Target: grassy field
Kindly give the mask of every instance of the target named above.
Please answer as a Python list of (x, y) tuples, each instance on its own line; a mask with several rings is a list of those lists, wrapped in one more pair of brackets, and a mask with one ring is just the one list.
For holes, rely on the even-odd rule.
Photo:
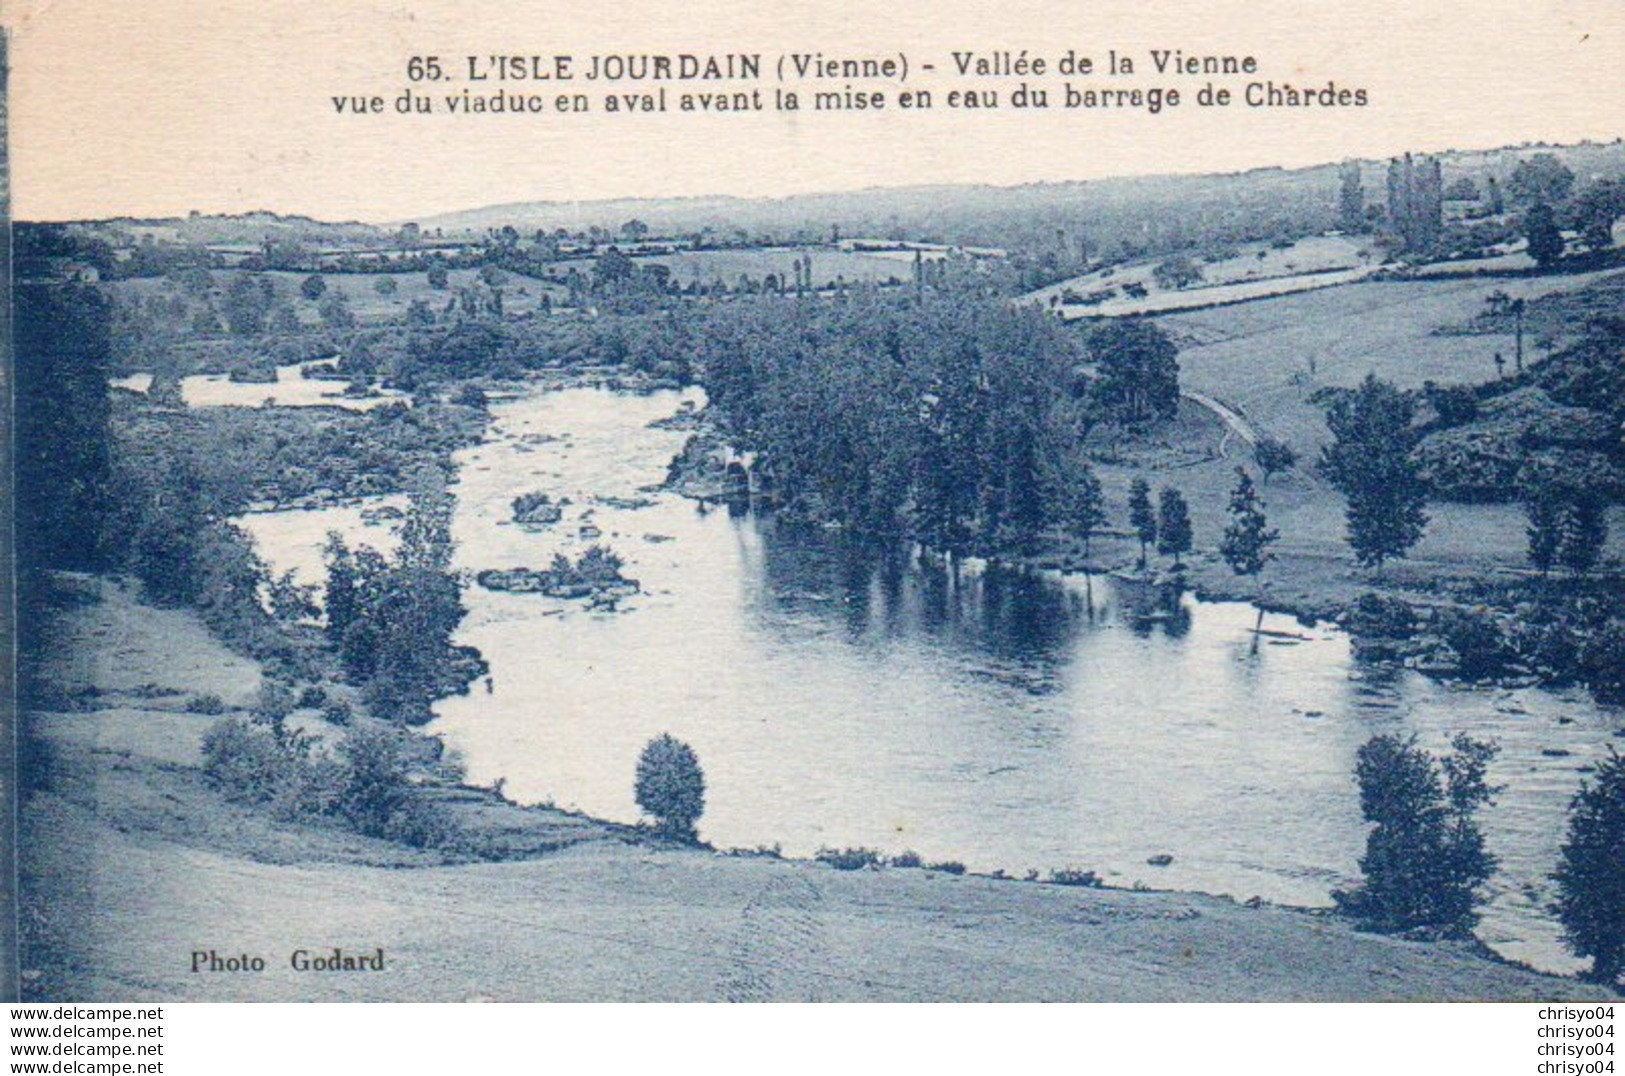
[(709, 284), (719, 281), (733, 287), (742, 273), (758, 281), (770, 273), (794, 283), (794, 261), (809, 255), (812, 260), (812, 280), (816, 287), (827, 287), (841, 280), (850, 283), (873, 281), (884, 283), (893, 280), (904, 282), (912, 280), (912, 262), (879, 255), (828, 249), (768, 248), (756, 250), (694, 251), (636, 259), (641, 262), (669, 265), (675, 283), (686, 286), (692, 283)]
[[(1480, 382), (1495, 377), (1494, 353), (1501, 352), (1511, 371), (1514, 351), (1513, 335), (1460, 335), (1436, 333), (1464, 324), (1485, 309), (1486, 297), (1497, 291), (1526, 300), (1560, 291), (1574, 291), (1607, 273), (1532, 278), (1371, 282), (1221, 308), (1167, 316), (1158, 322), (1179, 341), (1182, 385), (1217, 397), (1242, 411), (1264, 432), (1287, 440), (1304, 453), (1317, 447), (1326, 437), (1320, 409), (1307, 398), (1323, 386), (1354, 386), (1370, 372), (1408, 389), (1430, 380), (1443, 384)], [(1526, 358), (1536, 354), (1531, 334), (1525, 334)]]
[[(1161, 257), (1107, 267), (1024, 295), (1023, 301), (1050, 306), (1053, 298), (1062, 300), (1061, 312), (1065, 317), (1119, 316), (1231, 302), (1344, 281), (1377, 265), (1381, 259), (1370, 238), (1327, 235), (1307, 237), (1285, 245), (1260, 243), (1242, 244), (1210, 260), (1192, 256), (1202, 273), (1201, 281), (1183, 289), (1166, 289), (1155, 280), (1155, 268), (1167, 259)], [(1102, 299), (1083, 306), (1067, 302), (1068, 294)], [(1128, 289), (1143, 289), (1144, 295), (1131, 294)]]
[[(1384, 255), (1371, 236), (1326, 235), (1307, 237), (1285, 245), (1256, 243), (1239, 246), (1225, 257), (1205, 260), (1193, 254), (1203, 279), (1187, 288), (1169, 289), (1156, 282), (1154, 269), (1167, 258), (1151, 258), (1123, 265), (1111, 266), (1028, 293), (1021, 301), (1053, 306), (1064, 319), (1170, 313), (1340, 286), (1358, 281), (1383, 266)], [(1479, 273), (1523, 272), (1535, 267), (1520, 238), (1498, 246), (1495, 253), (1486, 257), (1435, 262), (1414, 267), (1410, 275), (1427, 278)], [(1624, 223), (1615, 229), (1616, 246), (1625, 238)], [(1092, 299), (1088, 304), (1076, 303), (1078, 296)]]

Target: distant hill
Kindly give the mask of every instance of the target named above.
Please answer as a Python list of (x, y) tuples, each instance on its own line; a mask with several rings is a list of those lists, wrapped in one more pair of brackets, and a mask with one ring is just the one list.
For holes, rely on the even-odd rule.
[(122, 217), (93, 223), (97, 226), (136, 234), (153, 233), (173, 242), (201, 245), (258, 245), (268, 240), (301, 243), (312, 246), (342, 246), (376, 243), (388, 237), (389, 232), (380, 226), (359, 222), (325, 222), (302, 216), (260, 211), (234, 215), (200, 215), (181, 218), (140, 218)]
[[(755, 199), (720, 197), (512, 203), (426, 217), (417, 221), (425, 230), (475, 234), (510, 224), (527, 235), (539, 229), (579, 231), (596, 225), (614, 232), (629, 219), (641, 219), (657, 234), (678, 234), (710, 229), (721, 239), (738, 232), (826, 239), (835, 227), (845, 236), (875, 235), (992, 246), (1025, 246), (1135, 243), (1164, 250), (1178, 247), (1181, 232), (1234, 239), (1268, 237), (1280, 224), (1334, 226), (1337, 165), (1330, 164), (1295, 170), (1268, 168), (1233, 174), (1135, 177), (1003, 187), (945, 185), (874, 189)], [(1625, 142), (1561, 147), (1534, 145), (1486, 151), (1439, 152), (1445, 183), (1464, 176), (1477, 180), (1492, 173), (1505, 180), (1520, 159), (1537, 152), (1555, 152), (1583, 181), (1595, 175), (1625, 175)], [(1366, 201), (1382, 202), (1384, 160), (1364, 161)]]

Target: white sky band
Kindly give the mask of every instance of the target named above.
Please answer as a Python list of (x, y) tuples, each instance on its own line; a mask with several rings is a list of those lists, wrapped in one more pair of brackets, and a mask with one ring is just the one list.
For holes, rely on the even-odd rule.
[[(1625, 7), (1612, 0), (1443, 0), (1423, 7), (1401, 0), (1307, 6), (1281, 0), (1145, 6), (1123, 0), (1076, 4), (935, 2), (786, 4), (710, 0), (701, 8), (633, 1), (608, 11), (581, 0), (528, 8), (489, 0), (422, 0), (400, 7), (294, 0), (270, 6), (243, 0), (12, 0), (4, 15), (12, 31), (11, 117), (14, 215), (23, 220), (271, 209), (334, 219), (400, 220), (500, 202), (717, 194), (756, 196), (935, 183), (1013, 184), (1134, 174), (1215, 172), (1270, 165), (1297, 166), (1418, 150), (1615, 139), (1625, 133), (1617, 89), (1625, 83)], [(1140, 58), (1139, 86), (1155, 85), (1151, 50), (1256, 58), (1254, 80), (1316, 91), (1331, 83), (1370, 90), (1366, 107), (1178, 107), (1153, 118), (1139, 110), (1065, 110), (1053, 102), (1046, 110), (876, 110), (830, 113), (568, 115), (522, 124), (401, 115), (334, 115), (332, 95), (401, 93), (410, 56), (440, 54), (461, 78), (468, 56), (760, 57), (765, 88), (777, 56), (821, 54), (828, 60), (906, 57), (952, 75), (952, 52), (1022, 53), (1056, 62), (1069, 51), (1103, 62), (1108, 50)]]

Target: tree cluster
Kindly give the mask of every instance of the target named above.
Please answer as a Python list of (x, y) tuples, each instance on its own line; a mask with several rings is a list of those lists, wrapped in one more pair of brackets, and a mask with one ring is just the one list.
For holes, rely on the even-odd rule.
[(1101, 520), (1098, 486), (1075, 448), (1091, 408), (1076, 374), (1082, 358), (1063, 329), (1042, 314), (960, 296), (901, 300), (861, 291), (833, 303), (773, 297), (731, 304), (704, 323), (696, 340), (699, 374), (727, 435), (739, 449), (756, 454), (756, 467), (789, 509), (860, 531), (884, 534), (911, 533), (933, 549), (948, 554), (1020, 553), (1052, 526), (1076, 527), (1084, 538)]
[(369, 704), (377, 715), (421, 725), (432, 717), (431, 704), (441, 696), (462, 690), (484, 667), (469, 650), (452, 645), (452, 634), (464, 615), (458, 578), (451, 572), (451, 498), (442, 492), (422, 491), (415, 497), (402, 529), (400, 546), (392, 557), (365, 546), (352, 550), (339, 534), (331, 532), (323, 552), (328, 574), (325, 605), (327, 637), (352, 677), (363, 684)]

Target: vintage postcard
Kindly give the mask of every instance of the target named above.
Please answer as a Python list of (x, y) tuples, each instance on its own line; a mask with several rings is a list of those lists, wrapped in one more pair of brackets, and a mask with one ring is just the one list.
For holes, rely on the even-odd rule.
[(1556, 1000), (1614, 997), (1625, 962), (1625, 280), (1625, 8), (1604, 0), (1468, 3), (837, 3), (563, 4), (22, 0), (6, 4), (15, 487), (16, 989), (35, 1001), (1192, 1001)]

